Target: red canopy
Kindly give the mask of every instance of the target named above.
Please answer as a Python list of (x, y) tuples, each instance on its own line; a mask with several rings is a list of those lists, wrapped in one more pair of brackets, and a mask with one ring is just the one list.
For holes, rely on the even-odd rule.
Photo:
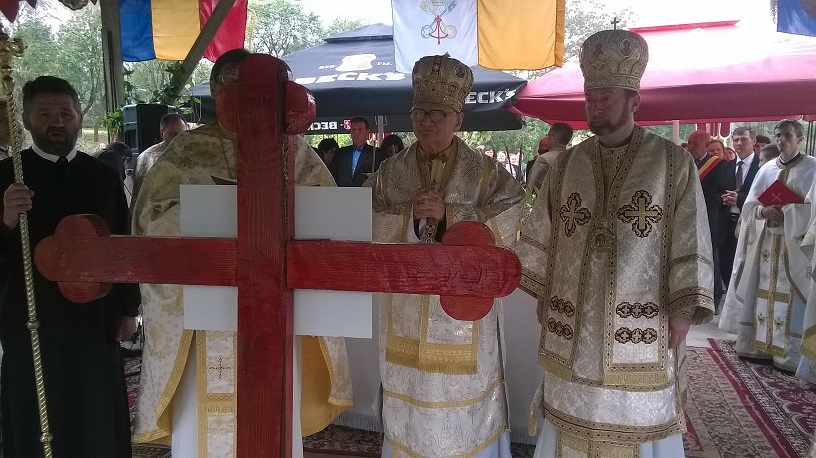
[[(673, 119), (688, 123), (773, 120), (816, 111), (816, 38), (751, 29), (737, 25), (737, 21), (719, 22), (629, 29), (642, 35), (649, 45), (650, 59), (641, 83), (641, 105), (635, 119), (642, 125), (670, 123)], [(512, 107), (517, 113), (541, 119), (547, 122), (566, 122), (576, 128), (586, 128), (582, 75), (576, 59), (528, 84), (518, 94), (518, 102)]]

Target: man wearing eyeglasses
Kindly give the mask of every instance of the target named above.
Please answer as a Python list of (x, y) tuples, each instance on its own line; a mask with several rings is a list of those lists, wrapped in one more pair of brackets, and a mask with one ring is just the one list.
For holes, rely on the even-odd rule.
[[(483, 319), (473, 322), (463, 322), (452, 319), (441, 309), (439, 295), (384, 294), (381, 299), (380, 326), (380, 367), (383, 391), (384, 456), (509, 456), (509, 440), (501, 345), (498, 337), (500, 324), (495, 306)], [(463, 122), (462, 105), (473, 84), (472, 70), (459, 61), (445, 56), (425, 56), (415, 64), (413, 71), (414, 102), (410, 112), (417, 141), (387, 161), (364, 185), (373, 187), (374, 237), (378, 242), (439, 243), (447, 228), (460, 221), (476, 221), (484, 223), (492, 230), (498, 244), (513, 245), (525, 195), (520, 184), (497, 162), (475, 151), (456, 135)], [(445, 433), (444, 439), (430, 440)]]
[[(182, 289), (180, 285), (143, 284), (143, 315), (146, 338), (134, 428), (134, 442), (171, 441), (174, 456), (199, 456), (197, 438), (179, 431), (173, 407), (180, 411), (183, 387), (198, 384), (202, 387), (198, 405), (199, 436), (207, 438), (209, 456), (230, 456), (236, 431), (235, 414), (235, 384), (218, 385), (214, 380), (234, 380), (236, 353), (234, 333), (185, 330), (183, 324)], [(176, 136), (148, 172), (142, 185), (133, 213), (133, 235), (180, 236), (179, 189), (180, 184), (213, 184), (213, 177), (235, 179), (237, 135), (216, 121)], [(304, 436), (322, 429), (351, 404), (352, 392), (343, 338), (301, 336), (303, 367), (302, 380), (321, 380), (316, 383), (304, 383), (301, 395), (301, 427)], [(334, 186), (334, 181), (322, 160), (302, 138), (295, 137), (294, 177), (297, 185)], [(214, 64), (210, 80), (212, 94), (215, 99), (225, 86), (238, 82), (241, 64), (251, 53), (243, 48), (225, 52)], [(207, 361), (221, 361), (215, 372)], [(196, 363), (207, 370), (195, 373)]]

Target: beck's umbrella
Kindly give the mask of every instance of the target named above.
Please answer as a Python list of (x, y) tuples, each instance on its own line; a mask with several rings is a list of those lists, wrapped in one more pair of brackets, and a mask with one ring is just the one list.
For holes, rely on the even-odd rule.
[[(318, 116), (309, 134), (348, 133), (348, 119), (357, 116), (368, 117), (373, 129), (375, 116), (385, 116), (385, 130), (395, 132), (413, 130), (408, 114), (411, 106), (413, 93), (410, 74), (396, 73), (392, 26), (373, 24), (326, 38), (324, 44), (285, 56), (283, 60), (290, 66), (296, 82), (304, 85), (315, 95)], [(504, 110), (515, 102), (515, 93), (523, 87), (526, 81), (504, 72), (489, 70), (474, 66), (474, 86), (464, 106), (465, 115), (462, 131), (521, 129), (521, 118)], [(214, 119), (214, 111), (208, 82), (194, 87), (188, 92), (201, 100), (198, 123)]]

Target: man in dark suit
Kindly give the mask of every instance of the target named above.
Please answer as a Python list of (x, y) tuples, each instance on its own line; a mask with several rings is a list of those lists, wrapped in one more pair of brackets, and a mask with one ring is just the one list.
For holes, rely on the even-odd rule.
[(723, 197), (733, 179), (733, 174), (729, 174), (728, 162), (716, 156), (709, 155), (706, 150), (710, 139), (710, 134), (703, 130), (693, 132), (688, 138), (687, 149), (694, 159), (696, 163), (706, 205), (711, 236), (714, 267), (714, 283), (713, 288), (715, 305), (718, 309), (723, 290), (720, 268), (720, 247), (723, 246), (730, 221), (729, 207), (723, 204)]
[(350, 123), (350, 133), (353, 145), (340, 148), (336, 151), (329, 169), (338, 187), (360, 187), (370, 174), (377, 170), (385, 157), (385, 153), (374, 148), (366, 143), (370, 135), (369, 124), (367, 119), (363, 117), (354, 117)]
[(754, 154), (753, 147), (756, 142), (756, 133), (749, 127), (737, 127), (732, 134), (732, 139), (737, 158), (728, 162), (727, 175), (729, 189), (723, 196), (723, 203), (729, 207), (729, 223), (720, 257), (722, 278), (727, 286), (729, 284), (737, 245), (737, 238), (736, 229), (742, 207), (745, 201), (759, 167), (759, 156)]

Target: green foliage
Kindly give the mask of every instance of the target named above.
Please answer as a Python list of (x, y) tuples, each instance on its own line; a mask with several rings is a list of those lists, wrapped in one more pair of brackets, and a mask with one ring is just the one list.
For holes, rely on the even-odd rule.
[(342, 19), (335, 21), (330, 27), (324, 27), (316, 14), (306, 14), (300, 4), (293, 0), (273, 0), (268, 2), (258, 3), (251, 3), (249, 7), (250, 18), (247, 33), (247, 47), (251, 52), (266, 53), (279, 57), (321, 44), (324, 37), (355, 28), (361, 26), (361, 21), (357, 20)]
[[(176, 106), (188, 106), (192, 97), (184, 94), (184, 91), (193, 85), (192, 79), (185, 84), (179, 84), (175, 77), (184, 73), (183, 63), (179, 61), (168, 62), (154, 61), (149, 61), (125, 70), (125, 75), (124, 87), (127, 103), (155, 103)], [(149, 84), (137, 85), (132, 81), (137, 69), (145, 69), (144, 75), (151, 80)]]
[(123, 130), (123, 112), (121, 108), (117, 109), (117, 110), (107, 113), (103, 116), (99, 117), (98, 121), (101, 126), (106, 128), (108, 132), (111, 137), (117, 134), (121, 134)]
[(104, 110), (104, 97), (105, 89), (103, 73), (103, 55), (101, 37), (101, 14), (98, 6), (90, 4), (81, 10), (72, 14), (71, 18), (56, 32), (57, 58), (59, 66), (60, 75), (71, 83), (77, 91), (83, 108), (83, 114), (101, 114)]
[(614, 19), (618, 19), (617, 28), (627, 28), (627, 24), (634, 21), (636, 14), (627, 8), (616, 11), (610, 9), (595, 0), (570, 0), (566, 5), (564, 57), (565, 61), (573, 58), (577, 58), (580, 51), (580, 46), (586, 38), (599, 31), (612, 28)]
[[(13, 63), (13, 71), (18, 90), (26, 82), (42, 75), (54, 75), (65, 79), (71, 83), (78, 92), (83, 114), (90, 120), (104, 113), (104, 86), (102, 66), (101, 23), (99, 8), (90, 4), (85, 8), (72, 14), (62, 27), (55, 30), (49, 25), (48, 13), (50, 9), (46, 8), (41, 12), (29, 11), (21, 17), (13, 31), (13, 35), (22, 39), (26, 48), (23, 57)], [(22, 10), (31, 10), (24, 6)]]

